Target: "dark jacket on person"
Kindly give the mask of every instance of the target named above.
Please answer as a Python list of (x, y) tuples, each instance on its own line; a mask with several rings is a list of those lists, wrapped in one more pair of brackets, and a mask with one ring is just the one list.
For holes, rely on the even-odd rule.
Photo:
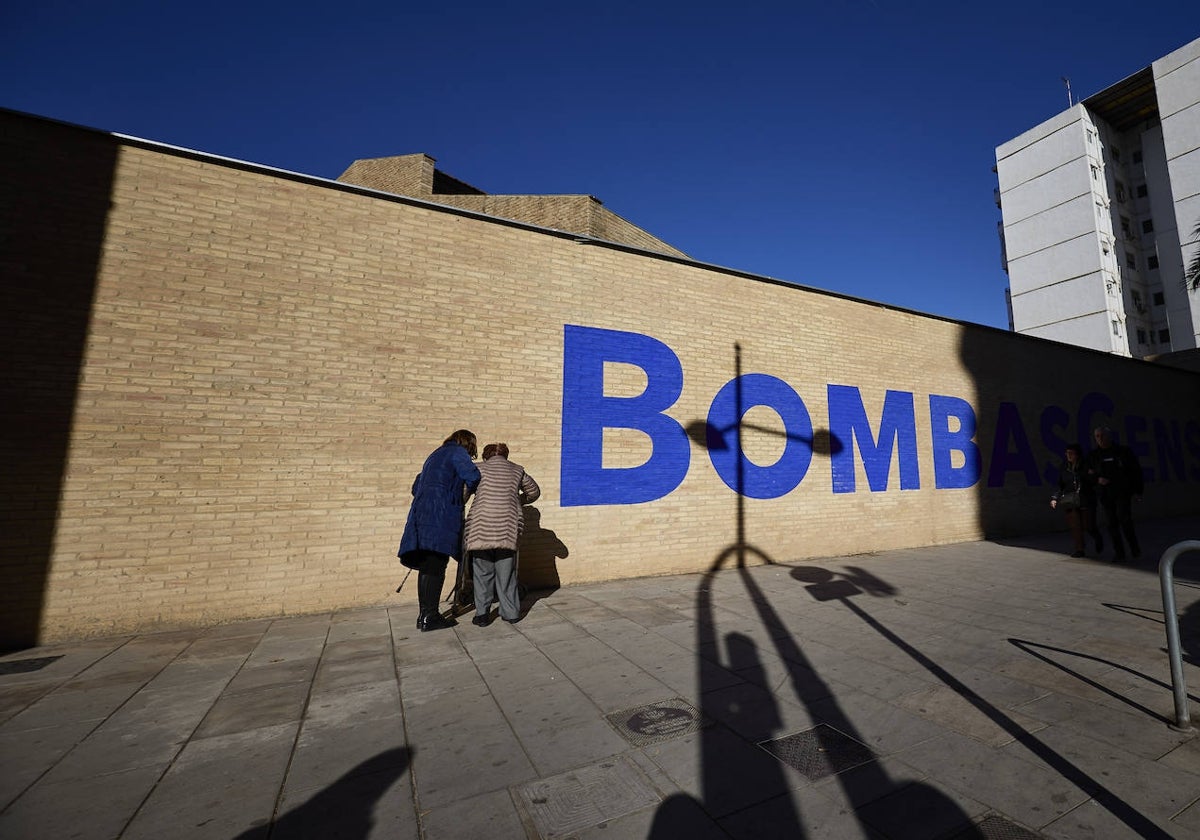
[(480, 479), (479, 469), (472, 461), (466, 449), (457, 443), (445, 443), (428, 457), (413, 485), (413, 500), (397, 555), (405, 562), (406, 556), (418, 551), (429, 551), (448, 556), (459, 557), (461, 553), (464, 500), (467, 492), (474, 490)]
[(1096, 496), (1093, 476), (1089, 475), (1083, 459), (1078, 459), (1074, 465), (1065, 460), (1059, 468), (1058, 491), (1054, 498), (1061, 501), (1064, 494), (1078, 491), (1079, 497), (1078, 507), (1095, 509)]
[[(1141, 466), (1136, 456), (1129, 447), (1113, 443), (1108, 449), (1096, 447), (1087, 456), (1087, 469), (1092, 481), (1096, 483), (1096, 492), (1101, 500), (1143, 495), (1144, 484)], [(1107, 485), (1099, 483), (1100, 477), (1109, 480)]]

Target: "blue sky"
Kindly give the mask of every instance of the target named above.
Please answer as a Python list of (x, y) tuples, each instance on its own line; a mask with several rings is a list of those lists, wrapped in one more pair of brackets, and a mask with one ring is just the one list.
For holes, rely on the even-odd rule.
[(424, 151), (444, 171), (489, 193), (585, 193), (698, 260), (942, 316), (1004, 328), (1007, 324), (993, 194), (994, 147), (1066, 108), (1065, 75), (1078, 101), (1128, 76), (1200, 35), (1194, 3), (896, 2), (881, 0), (776, 3), (653, 2), (561, 3), (351, 0), (319, 4), (215, 0), (204, 3), (6, 2), (0, 10), (0, 106), (320, 177), (336, 178), (354, 159)]

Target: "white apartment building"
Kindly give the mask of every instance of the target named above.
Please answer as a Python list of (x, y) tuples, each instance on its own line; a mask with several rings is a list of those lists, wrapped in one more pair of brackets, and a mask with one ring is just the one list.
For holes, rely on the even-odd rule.
[(1136, 358), (1200, 347), (1200, 292), (1185, 288), (1185, 268), (1200, 247), (1200, 43), (1199, 38), (1126, 79), (1084, 100), (996, 149), (1002, 254), (1009, 281), (1010, 320), (1014, 331)]

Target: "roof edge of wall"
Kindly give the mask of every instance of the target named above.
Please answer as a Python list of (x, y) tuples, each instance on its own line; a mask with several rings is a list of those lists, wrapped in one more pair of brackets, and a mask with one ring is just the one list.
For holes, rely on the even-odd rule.
[[(54, 124), (81, 131), (110, 137), (124, 144), (255, 173), (279, 177), (298, 182), (422, 208), (429, 210), (571, 240), (582, 245), (611, 249), (644, 257), (770, 284), (970, 328), (1005, 334), (1029, 341), (1043, 342), (1047, 340), (992, 326), (965, 321), (814, 287), (761, 274), (649, 250), (611, 241), (461, 209), (447, 205), (358, 186), (320, 177), (228, 157), (28, 113), (0, 106), (0, 114)], [(1124, 359), (1133, 364), (1148, 364), (1142, 360), (1123, 357), (1089, 348), (1064, 344), (1060, 346), (1086, 353), (1097, 353), (1109, 358)]]

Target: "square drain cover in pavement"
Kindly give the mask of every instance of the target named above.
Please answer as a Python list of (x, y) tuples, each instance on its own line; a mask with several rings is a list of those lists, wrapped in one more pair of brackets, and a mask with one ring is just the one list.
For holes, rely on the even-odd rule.
[(763, 741), (758, 745), (811, 780), (816, 780), (832, 775), (873, 760), (875, 756), (867, 746), (825, 724), (820, 724), (812, 729), (770, 741)]
[(594, 765), (532, 782), (516, 788), (518, 797), (539, 831), (539, 837), (547, 839), (565, 837), (605, 822), (659, 804), (660, 798), (638, 769), (625, 758), (617, 757)]
[(1038, 833), (1011, 822), (1004, 818), (996, 815), (989, 815), (979, 823), (954, 836), (951, 840), (1044, 840), (1044, 835)]
[(712, 722), (682, 699), (672, 699), (609, 714), (605, 717), (627, 740), (636, 746), (646, 746), (697, 731)]
[(0, 675), (5, 675), (38, 671), (53, 662), (61, 658), (60, 656), (45, 657), (6, 661), (0, 662)]

